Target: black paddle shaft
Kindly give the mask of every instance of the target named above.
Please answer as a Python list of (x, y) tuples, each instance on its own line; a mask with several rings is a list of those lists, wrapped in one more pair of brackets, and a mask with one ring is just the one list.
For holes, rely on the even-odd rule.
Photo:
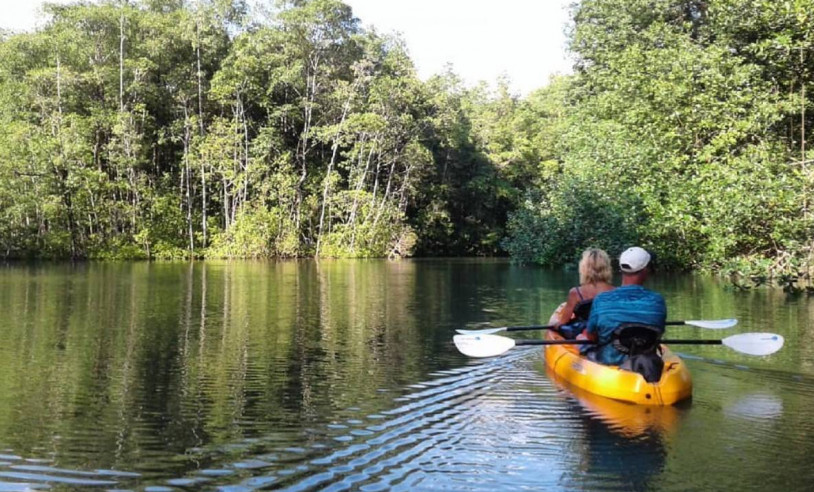
[(589, 340), (524, 340), (516, 340), (515, 345), (582, 345), (595, 345), (597, 342)]
[(677, 344), (700, 345), (722, 345), (724, 341), (720, 339), (716, 339), (702, 340), (697, 339), (695, 340), (661, 340), (660, 343), (669, 344)]
[[(520, 346), (521, 345), (595, 345), (598, 343), (590, 340), (589, 340), (516, 340), (516, 345)], [(708, 340), (662, 340), (658, 343), (669, 344), (707, 345), (721, 345), (723, 340), (716, 340), (712, 339)]]
[[(506, 327), (505, 331), (517, 331), (540, 330), (554, 330), (557, 328), (553, 325), (529, 325), (527, 326), (514, 326)], [(684, 325), (687, 323), (684, 321), (667, 321), (664, 326), (671, 326)]]
[(550, 325), (543, 326), (539, 325), (530, 325), (528, 326), (515, 326), (507, 327), (505, 331), (515, 331), (538, 330), (545, 330), (547, 329), (554, 330), (556, 326)]

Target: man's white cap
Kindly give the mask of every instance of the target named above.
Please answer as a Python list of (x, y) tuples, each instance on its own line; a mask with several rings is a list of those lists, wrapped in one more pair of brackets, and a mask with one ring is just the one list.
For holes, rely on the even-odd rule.
[(647, 251), (639, 247), (631, 247), (623, 252), (620, 256), (619, 261), (622, 272), (629, 273), (635, 273), (640, 271), (646, 267), (650, 261), (651, 257)]

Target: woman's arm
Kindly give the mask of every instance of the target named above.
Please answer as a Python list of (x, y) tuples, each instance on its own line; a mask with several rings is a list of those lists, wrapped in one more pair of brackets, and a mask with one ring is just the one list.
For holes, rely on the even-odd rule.
[(557, 323), (557, 327), (568, 323), (572, 320), (574, 307), (575, 307), (579, 300), (576, 288), (572, 288), (569, 292), (566, 303), (562, 310), (560, 310), (558, 322)]

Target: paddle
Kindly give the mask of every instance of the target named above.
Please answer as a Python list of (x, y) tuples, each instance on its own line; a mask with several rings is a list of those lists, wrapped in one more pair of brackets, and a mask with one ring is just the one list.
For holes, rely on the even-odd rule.
[[(715, 330), (731, 328), (737, 324), (737, 319), (723, 319), (719, 320), (697, 320), (675, 321), (669, 321), (664, 324), (668, 326), (683, 325), (689, 325), (707, 329), (711, 329)], [(548, 330), (554, 329), (555, 325), (532, 325), (528, 326), (512, 326), (475, 330), (456, 329), (459, 334), (468, 335), (492, 334), (504, 331)]]
[[(511, 338), (489, 334), (477, 335), (456, 335), (452, 338), (458, 350), (465, 355), (472, 357), (490, 357), (503, 354), (516, 346), (525, 345), (592, 345), (598, 343), (589, 340), (516, 340)], [(780, 335), (769, 333), (744, 333), (727, 337), (723, 339), (705, 340), (660, 340), (663, 344), (724, 345), (740, 353), (758, 356), (763, 356), (771, 354), (781, 349), (784, 343), (784, 338)]]

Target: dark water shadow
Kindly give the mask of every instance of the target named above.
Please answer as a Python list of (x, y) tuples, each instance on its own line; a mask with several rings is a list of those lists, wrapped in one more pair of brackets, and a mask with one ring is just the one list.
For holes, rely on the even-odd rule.
[(584, 430), (581, 443), (579, 469), (567, 475), (564, 480), (567, 489), (591, 489), (652, 490), (664, 470), (668, 455), (670, 439), (678, 432), (682, 422), (688, 415), (692, 406), (692, 400), (688, 399), (671, 406), (654, 406), (638, 405), (598, 396), (569, 384), (547, 369), (548, 376), (571, 405), (571, 411), (581, 416)]

